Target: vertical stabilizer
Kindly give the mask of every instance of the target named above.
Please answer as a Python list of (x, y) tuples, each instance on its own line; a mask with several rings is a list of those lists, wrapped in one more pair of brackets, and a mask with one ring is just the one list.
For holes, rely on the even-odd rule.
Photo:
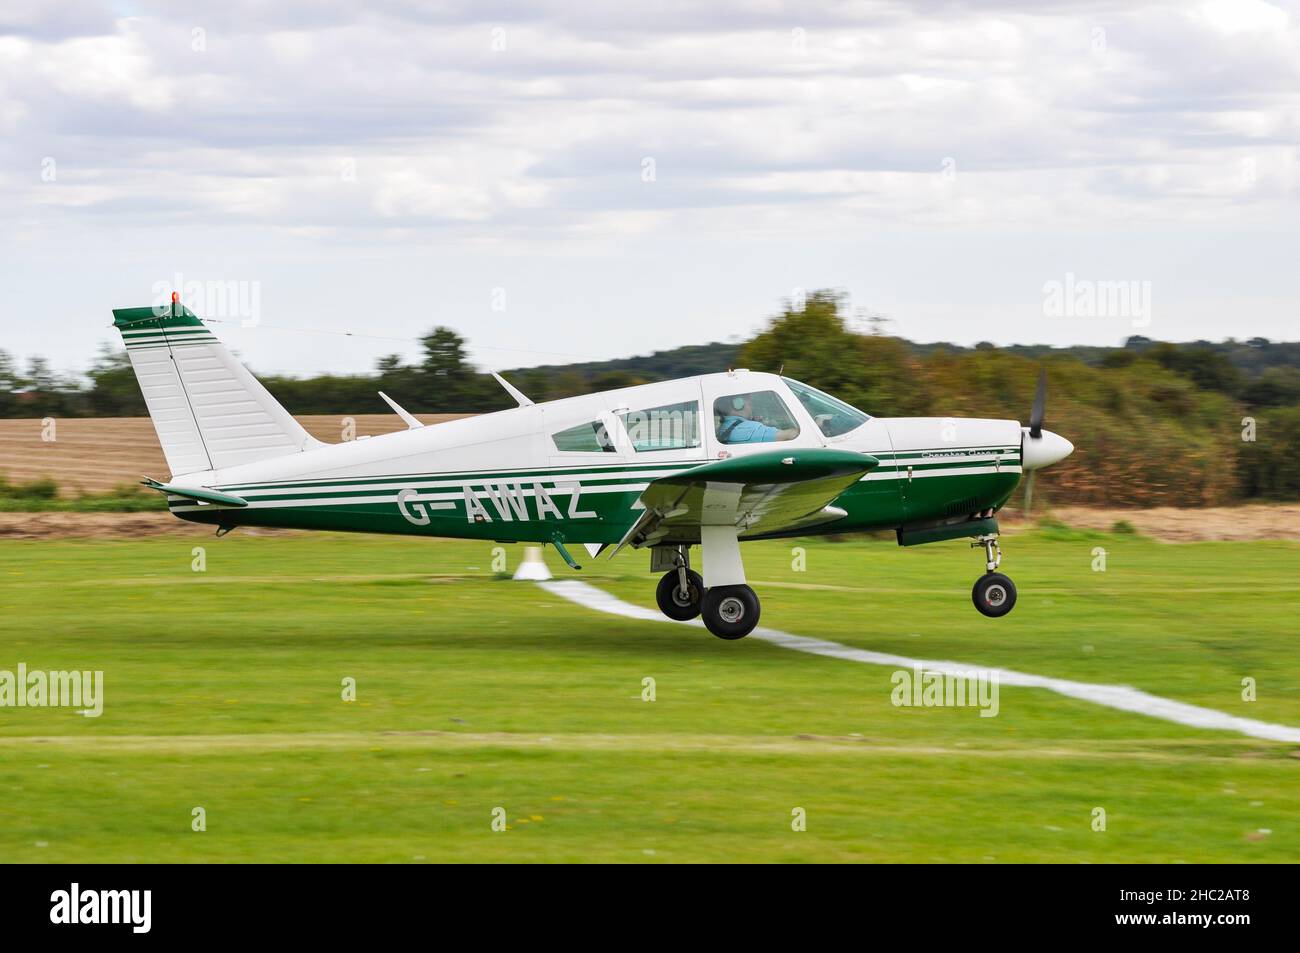
[(320, 446), (193, 313), (173, 298), (169, 307), (114, 309), (114, 324), (121, 334), (172, 475), (219, 469), (304, 451)]

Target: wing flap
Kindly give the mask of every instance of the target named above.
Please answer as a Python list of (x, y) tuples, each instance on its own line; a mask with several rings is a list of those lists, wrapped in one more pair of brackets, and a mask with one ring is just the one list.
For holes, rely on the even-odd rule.
[(832, 521), (846, 515), (829, 504), (879, 463), (876, 458), (856, 452), (819, 448), (767, 451), (709, 463), (651, 482), (637, 500), (645, 509), (613, 553), (630, 544), (637, 548), (663, 541), (698, 542), (700, 526), (733, 525), (742, 536), (763, 535)]

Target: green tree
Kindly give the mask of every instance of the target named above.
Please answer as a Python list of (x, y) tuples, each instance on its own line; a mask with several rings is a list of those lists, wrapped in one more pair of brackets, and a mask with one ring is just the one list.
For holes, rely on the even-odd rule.
[(1242, 392), (1242, 399), (1249, 405), (1255, 407), (1279, 406), (1300, 403), (1300, 369), (1292, 367), (1271, 367), (1264, 371), (1258, 378), (1247, 385)]
[(17, 391), (23, 386), (23, 382), (18, 373), (17, 368), (12, 358), (7, 352), (0, 350), (0, 416), (8, 417), (15, 416), (18, 405)]
[(1241, 441), (1237, 460), (1241, 494), (1247, 497), (1261, 497), (1275, 499), (1295, 499), (1300, 497), (1300, 457), (1296, 453), (1296, 447), (1300, 446), (1300, 405), (1265, 409), (1256, 417), (1256, 428), (1253, 441)]
[(771, 319), (765, 330), (742, 347), (738, 363), (752, 370), (782, 373), (856, 404), (864, 404), (869, 396), (860, 389), (858, 356), (858, 337), (846, 328), (841, 312), (845, 304), (845, 293), (831, 290), (819, 290), (808, 296), (801, 310), (788, 300), (781, 313)]
[(420, 369), (411, 367), (402, 363), (400, 355), (393, 354), (381, 357), (376, 364), (377, 375), (376, 390), (381, 390), (399, 402), (409, 399), (413, 400), (424, 395), (420, 383)]
[(782, 312), (771, 320), (765, 330), (741, 348), (739, 364), (754, 370), (780, 372), (829, 393), (879, 417), (923, 412), (928, 403), (925, 386), (904, 341), (880, 335), (859, 335), (850, 330), (844, 321), (845, 294), (831, 290), (820, 290), (809, 295), (800, 311), (787, 301)]
[(23, 392), (19, 399), (20, 414), (33, 416), (52, 415), (71, 416), (78, 411), (83, 396), (78, 381), (68, 376), (58, 374), (51, 367), (47, 358), (32, 355), (29, 359), (27, 371), (21, 382)]
[(591, 378), (589, 386), (592, 391), (600, 391), (621, 389), (647, 383), (646, 379), (629, 371), (621, 370), (613, 370), (598, 374)]
[(97, 416), (142, 416), (147, 414), (147, 408), (128, 355), (125, 351), (116, 351), (105, 343), (100, 349), (97, 360), (88, 374), (91, 385), (86, 399)]
[(1202, 389), (1213, 390), (1232, 395), (1240, 393), (1243, 385), (1243, 377), (1226, 355), (1205, 344), (1180, 345), (1166, 342), (1161, 342), (1151, 347), (1146, 356), (1153, 358), (1164, 367), (1191, 378)]
[(479, 409), (475, 404), (476, 389), (473, 368), (467, 363), (465, 340), (451, 328), (440, 326), (421, 338), (424, 354), (419, 368), (418, 389), (424, 412), (466, 412)]

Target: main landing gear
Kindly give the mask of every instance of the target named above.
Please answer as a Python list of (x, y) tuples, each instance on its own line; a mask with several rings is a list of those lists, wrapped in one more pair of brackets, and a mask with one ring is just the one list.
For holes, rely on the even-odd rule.
[(656, 600), (660, 609), (668, 618), (680, 621), (687, 621), (700, 615), (705, 591), (703, 580), (700, 574), (688, 568), (684, 551), (677, 556), (679, 565), (665, 573), (660, 580), (656, 592)]
[(759, 599), (747, 584), (738, 585), (718, 586), (707, 590), (702, 607), (702, 614), (706, 626), (715, 636), (727, 640), (736, 640), (748, 635), (757, 624), (760, 612)]
[(976, 581), (972, 590), (972, 601), (979, 612), (986, 616), (995, 618), (1003, 616), (1010, 612), (1015, 605), (1017, 596), (1015, 585), (1009, 577), (996, 571), (1000, 564), (1001, 552), (997, 537), (993, 535), (979, 536), (972, 544), (972, 548), (981, 546), (985, 549), (986, 561), (986, 573)]
[(663, 555), (655, 551), (653, 568), (660, 568), (664, 562), (671, 561), (673, 567), (662, 575), (656, 590), (656, 601), (663, 614), (674, 620), (686, 621), (701, 615), (707, 629), (717, 637), (727, 640), (741, 639), (753, 630), (759, 620), (760, 604), (757, 596), (744, 580), (734, 528), (730, 533), (704, 533), (703, 547), (713, 555), (706, 555), (706, 570), (714, 576), (714, 584), (706, 587), (704, 579), (689, 567), (689, 546), (663, 547)]

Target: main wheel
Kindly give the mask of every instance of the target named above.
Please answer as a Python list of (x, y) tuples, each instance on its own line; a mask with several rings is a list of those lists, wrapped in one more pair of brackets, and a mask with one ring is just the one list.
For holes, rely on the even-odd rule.
[(1016, 603), (1017, 591), (1011, 579), (1002, 573), (990, 572), (977, 579), (972, 590), (972, 599), (976, 608), (984, 615), (990, 617), (1000, 617), (1010, 612)]
[(680, 587), (678, 571), (674, 569), (666, 573), (659, 581), (656, 592), (656, 600), (661, 611), (669, 618), (680, 621), (686, 621), (694, 618), (700, 614), (704, 587), (703, 580), (699, 573), (687, 568), (687, 594), (683, 594)]
[(705, 626), (717, 637), (728, 640), (740, 639), (749, 634), (758, 623), (760, 611), (759, 600), (751, 588), (744, 584), (714, 587), (706, 590), (701, 609)]

